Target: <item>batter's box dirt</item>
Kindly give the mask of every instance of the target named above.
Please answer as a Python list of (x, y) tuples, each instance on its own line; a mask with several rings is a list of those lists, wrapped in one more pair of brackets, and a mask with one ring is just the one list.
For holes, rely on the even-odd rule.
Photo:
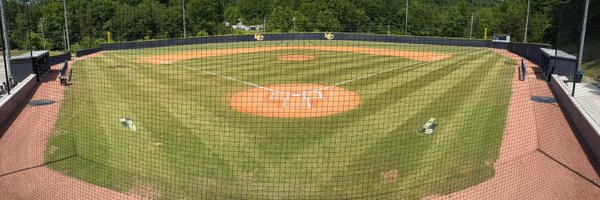
[(281, 84), (279, 85), (272, 85), (260, 88), (259, 87), (253, 88), (237, 93), (232, 97), (231, 106), (242, 113), (247, 113), (267, 117), (295, 118), (321, 117), (349, 111), (360, 105), (361, 101), (361, 97), (355, 92), (340, 87), (336, 87), (314, 84)]

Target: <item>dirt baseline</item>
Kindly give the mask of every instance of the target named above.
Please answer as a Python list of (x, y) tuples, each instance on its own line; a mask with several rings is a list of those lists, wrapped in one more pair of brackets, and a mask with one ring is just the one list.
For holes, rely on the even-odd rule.
[(266, 47), (242, 48), (225, 49), (176, 53), (151, 56), (140, 58), (145, 62), (155, 64), (167, 64), (184, 60), (197, 58), (212, 57), (228, 55), (248, 53), (266, 52), (270, 51), (287, 50), (318, 50), (325, 51), (344, 52), (361, 53), (365, 54), (389, 56), (400, 57), (406, 58), (418, 61), (434, 61), (446, 59), (450, 57), (450, 55), (428, 52), (407, 51), (387, 49), (367, 48), (358, 47), (336, 46), (270, 46)]
[(360, 105), (361, 99), (357, 93), (340, 87), (334, 87), (315, 84), (281, 84), (279, 85), (271, 85), (264, 88), (254, 88), (239, 92), (234, 95), (231, 100), (231, 106), (240, 112), (257, 115), (265, 117), (282, 118), (306, 118), (327, 116), (351, 110)]

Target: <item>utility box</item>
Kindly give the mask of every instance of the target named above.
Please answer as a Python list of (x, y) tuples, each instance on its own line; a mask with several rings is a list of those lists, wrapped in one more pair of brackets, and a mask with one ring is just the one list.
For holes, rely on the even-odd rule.
[(34, 51), (15, 56), (10, 58), (12, 75), (16, 82), (20, 82), (24, 80), (28, 76), (31, 74), (36, 74), (38, 81), (42, 79), (50, 70), (49, 59), (49, 55), (48, 51)]
[(578, 69), (577, 62), (577, 57), (560, 50), (544, 48), (541, 48), (542, 53), (543, 57), (541, 67), (542, 71), (546, 80), (550, 80), (551, 75), (554, 74), (567, 77), (569, 82), (581, 82), (583, 75), (583, 69)]

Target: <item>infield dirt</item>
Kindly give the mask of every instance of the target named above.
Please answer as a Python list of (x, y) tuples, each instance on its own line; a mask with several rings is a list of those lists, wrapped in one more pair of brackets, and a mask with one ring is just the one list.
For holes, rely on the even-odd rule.
[(212, 57), (236, 54), (251, 53), (286, 50), (316, 50), (323, 51), (346, 52), (388, 56), (402, 57), (418, 61), (434, 61), (446, 59), (450, 57), (450, 55), (428, 52), (423, 52), (409, 51), (385, 49), (369, 48), (355, 47), (333, 46), (270, 46), (266, 47), (242, 48), (201, 51), (197, 51), (184, 53), (167, 54), (152, 56), (141, 58), (144, 62), (155, 64), (169, 64), (175, 62), (197, 58)]
[(234, 95), (231, 100), (231, 106), (242, 113), (247, 113), (267, 117), (292, 118), (300, 118), (319, 117), (331, 115), (351, 110), (360, 105), (361, 99), (357, 93), (340, 87), (334, 87), (315, 84), (282, 84), (266, 86), (271, 90), (263, 88), (254, 88), (239, 92)]

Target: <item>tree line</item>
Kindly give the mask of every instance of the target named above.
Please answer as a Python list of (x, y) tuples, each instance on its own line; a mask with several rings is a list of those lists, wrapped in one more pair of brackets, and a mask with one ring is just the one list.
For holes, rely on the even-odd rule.
[[(497, 33), (510, 34), (514, 41), (523, 41), (527, 9), (527, 0), (408, 0), (408, 24), (406, 24), (406, 0), (65, 0), (5, 0), (5, 7), (7, 22), (11, 30), (10, 34), (12, 47), (20, 49), (65, 49), (65, 21), (63, 10), (66, 2), (69, 33), (69, 38), (74, 50), (92, 47), (107, 40), (107, 32), (111, 32), (113, 41), (133, 41), (184, 37), (183, 12), (185, 1), (187, 37), (211, 35), (238, 34), (248, 33), (225, 26), (224, 22), (235, 24), (240, 21), (247, 25), (265, 25), (266, 31), (271, 33), (337, 31), (388, 34), (400, 34), (424, 36), (475, 38), (482, 39), (484, 35), (484, 29), (488, 29), (488, 36)], [(531, 0), (531, 10), (528, 33), (528, 42), (551, 43), (556, 39), (561, 26), (577, 24), (575, 19), (559, 19), (570, 13), (559, 13), (560, 0)], [(597, 3), (592, 3), (590, 18), (597, 18), (600, 8)], [(573, 16), (582, 15), (574, 10), (569, 10)], [(564, 34), (575, 35), (577, 31)], [(471, 33), (471, 21), (473, 21), (473, 28)]]

